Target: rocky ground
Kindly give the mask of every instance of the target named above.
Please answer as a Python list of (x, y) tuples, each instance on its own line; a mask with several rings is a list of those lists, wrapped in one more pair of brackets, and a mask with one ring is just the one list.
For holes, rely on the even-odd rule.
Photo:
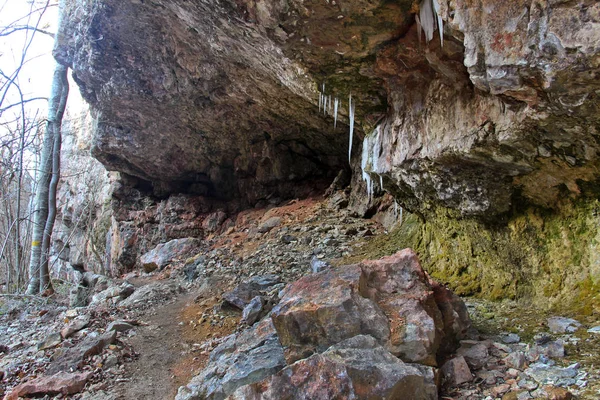
[[(71, 288), (72, 300), (90, 302), (86, 307), (70, 307), (66, 289), (52, 298), (0, 297), (0, 394), (7, 399), (31, 396), (82, 399), (154, 399), (173, 398), (179, 390), (218, 358), (211, 351), (219, 353), (228, 342), (238, 342), (265, 324), (259, 320), (275, 306), (284, 287), (301, 277), (342, 264), (374, 236), (386, 234), (385, 230), (373, 221), (354, 218), (343, 208), (343, 199), (335, 196), (328, 201), (310, 199), (285, 203), (275, 208), (245, 211), (238, 216), (235, 224), (178, 254), (171, 251), (157, 252), (146, 258), (148, 273), (130, 274), (114, 280), (88, 274), (86, 288)], [(485, 302), (478, 299), (467, 299), (466, 303), (475, 328), (461, 342), (459, 348), (446, 356), (440, 373), (441, 399), (567, 399), (572, 398), (595, 399), (600, 397), (600, 378), (597, 353), (600, 348), (600, 320), (575, 320), (534, 310), (523, 304)], [(343, 352), (343, 346), (357, 345), (346, 343), (331, 351)], [(377, 346), (366, 338), (362, 347)]]

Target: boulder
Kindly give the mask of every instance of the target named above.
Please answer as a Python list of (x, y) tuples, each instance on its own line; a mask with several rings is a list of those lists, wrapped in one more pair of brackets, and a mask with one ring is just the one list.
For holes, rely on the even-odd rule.
[(362, 334), (371, 335), (382, 343), (387, 343), (390, 337), (389, 323), (385, 315), (374, 301), (359, 294), (362, 271), (358, 264), (329, 270), (306, 276), (287, 287), (279, 304), (272, 311), (272, 319), (282, 344), (286, 349), (286, 360), (290, 363), (306, 357), (315, 352), (320, 352), (341, 341)]
[(232, 400), (285, 399), (305, 399), (318, 400), (341, 399), (401, 399), (422, 400), (437, 399), (437, 388), (434, 382), (433, 368), (405, 364), (379, 344), (377, 340), (371, 336), (359, 335), (341, 342), (320, 354), (316, 354), (292, 364), (276, 374), (256, 383), (250, 384), (238, 389), (228, 398)]
[(277, 335), (270, 318), (267, 318), (241, 334), (231, 336), (211, 353), (208, 364), (200, 374), (193, 378), (187, 386), (180, 387), (175, 400), (223, 400), (241, 386), (257, 382), (277, 372), (286, 366), (283, 354), (283, 349), (279, 342)]
[(262, 233), (266, 233), (273, 229), (281, 224), (281, 217), (277, 217), (275, 216), (269, 218), (263, 222), (262, 222), (258, 228), (258, 232)]
[(162, 269), (172, 261), (177, 258), (185, 256), (192, 252), (199, 244), (198, 240), (194, 238), (183, 238), (181, 239), (175, 239), (168, 242), (160, 244), (150, 251), (144, 254), (140, 258), (140, 263), (146, 272), (151, 272), (157, 269)]
[[(416, 255), (410, 248), (388, 257), (373, 261), (365, 261), (360, 264), (341, 267), (306, 276), (287, 287), (280, 302), (272, 311), (272, 318), (286, 352), (286, 359), (291, 362), (307, 356), (314, 352), (319, 352), (340, 341), (361, 334), (368, 334), (375, 338), (392, 353), (405, 361), (436, 365), (439, 347), (444, 337), (449, 337), (443, 351), (448, 352), (456, 348), (456, 341), (464, 335), (470, 324), (464, 305), (458, 297), (452, 297), (447, 289), (438, 288), (441, 307), (437, 304), (433, 289), (419, 263)], [(439, 309), (444, 308), (444, 315)]]
[[(433, 290), (415, 252), (411, 249), (404, 249), (396, 254), (376, 260), (363, 261), (361, 265), (364, 281), (361, 285), (366, 296), (375, 300), (389, 319), (391, 330), (389, 346), (390, 351), (405, 361), (423, 363), (430, 365), (436, 365), (436, 356), (444, 334), (444, 323), (441, 312), (436, 302)], [(449, 304), (446, 308), (453, 308)], [(452, 346), (449, 342), (450, 351)]]

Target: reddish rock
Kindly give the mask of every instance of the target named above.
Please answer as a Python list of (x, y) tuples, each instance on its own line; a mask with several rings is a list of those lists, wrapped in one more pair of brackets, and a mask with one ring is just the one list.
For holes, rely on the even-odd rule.
[(414, 362), (435, 366), (439, 348), (443, 338), (448, 336), (448, 343), (444, 348), (445, 352), (455, 350), (456, 341), (470, 325), (468, 318), (461, 306), (461, 300), (442, 287), (438, 288), (440, 300), (444, 313), (440, 311), (432, 288), (414, 252), (407, 248), (390, 257), (325, 271), (304, 277), (288, 287), (280, 303), (273, 309), (272, 318), (282, 344), (286, 349), (286, 360), (292, 362), (316, 352), (325, 350), (328, 346), (359, 334), (370, 334), (392, 353), (407, 362)]
[(473, 380), (473, 376), (463, 356), (458, 356), (444, 363), (441, 369), (441, 373), (445, 384), (453, 386), (463, 384), (461, 383), (469, 382)]
[(359, 284), (362, 273), (360, 266), (354, 265), (326, 271), (304, 277), (289, 286), (280, 302), (272, 311), (272, 319), (281, 343), (286, 349), (286, 359), (289, 364), (313, 353), (326, 350), (331, 345), (360, 334), (370, 334), (382, 343), (387, 343), (390, 333), (387, 318), (375, 302), (359, 294)]
[(315, 400), (346, 399), (401, 399), (422, 400), (437, 399), (437, 388), (434, 383), (433, 368), (406, 364), (386, 350), (373, 337), (360, 335), (344, 341), (324, 352), (299, 361), (289, 366), (278, 373), (259, 382), (241, 387), (230, 396), (229, 400), (290, 399), (308, 399)]
[(408, 362), (416, 362), (435, 366), (437, 353), (443, 334), (444, 325), (441, 312), (436, 304), (432, 288), (415, 252), (411, 249), (404, 249), (396, 254), (376, 260), (362, 261), (361, 266), (364, 278), (361, 284), (361, 289), (365, 296), (375, 300), (389, 319), (391, 333), (388, 348), (395, 355)]
[(429, 279), (433, 292), (435, 301), (441, 313), (444, 326), (444, 336), (442, 340), (441, 349), (443, 353), (450, 353), (459, 347), (460, 340), (465, 339), (472, 325), (468, 313), (467, 307), (460, 297), (455, 294), (450, 290), (436, 281)]
[(77, 393), (83, 390), (86, 383), (92, 375), (93, 372), (75, 373), (60, 372), (51, 376), (43, 376), (21, 384), (17, 386), (9, 393), (4, 398), (4, 400), (16, 400), (20, 397), (32, 395), (53, 394), (59, 394), (67, 395)]

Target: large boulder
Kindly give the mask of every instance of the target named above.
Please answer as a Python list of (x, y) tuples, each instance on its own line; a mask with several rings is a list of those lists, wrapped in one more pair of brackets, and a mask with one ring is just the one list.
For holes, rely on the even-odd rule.
[(437, 388), (435, 384), (433, 368), (406, 364), (393, 355), (379, 344), (373, 337), (359, 335), (331, 347), (323, 353), (310, 356), (291, 365), (262, 381), (241, 387), (230, 396), (230, 400), (289, 399), (323, 400), (338, 399), (393, 399), (430, 400), (437, 399)]
[(447, 336), (451, 341), (443, 347), (446, 353), (456, 347), (456, 338), (460, 338), (470, 325), (464, 306), (458, 297), (452, 297), (440, 288), (436, 289), (444, 295), (438, 296), (443, 313), (438, 305), (434, 291), (413, 250), (405, 249), (392, 256), (373, 261), (365, 261), (360, 264), (341, 267), (304, 277), (287, 288), (281, 301), (272, 311), (273, 322), (278, 332), (282, 344), (286, 349), (286, 359), (290, 362), (305, 357), (313, 352), (319, 352), (340, 341), (361, 334), (368, 334), (375, 338), (392, 353), (405, 361), (436, 365), (438, 351), (443, 338)]

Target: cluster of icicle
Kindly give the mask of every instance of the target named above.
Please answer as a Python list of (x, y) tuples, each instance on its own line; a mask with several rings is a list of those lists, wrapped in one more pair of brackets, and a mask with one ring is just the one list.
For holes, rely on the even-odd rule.
[[(341, 102), (336, 96), (333, 100), (333, 110), (332, 107), (332, 95), (325, 95), (325, 84), (322, 84), (322, 91), (319, 91), (319, 112), (323, 111), (324, 115), (329, 115), (334, 117), (334, 130), (337, 126), (337, 122), (338, 110), (341, 105)], [(349, 135), (349, 146), (348, 157), (350, 163), (351, 155), (353, 138), (354, 124), (354, 116), (355, 106), (352, 101), (352, 97), (353, 96), (349, 95), (349, 124), (350, 128)]]
[[(380, 163), (380, 158), (382, 143), (382, 135), (384, 134), (384, 130), (379, 125), (373, 132), (364, 138), (363, 143), (361, 162), (362, 178), (366, 182), (368, 199), (371, 201), (373, 196), (375, 183), (372, 176), (376, 174), (379, 178), (378, 182), (380, 190), (384, 191), (383, 180), (383, 167)], [(403, 209), (394, 199), (394, 214), (397, 220), (402, 224), (403, 216)]]
[[(440, 12), (440, 6), (437, 0), (422, 0), (420, 4), (420, 10), (419, 15), (416, 16), (416, 20), (420, 37), (420, 31), (423, 30), (427, 42), (431, 41), (433, 38), (435, 28), (438, 27), (441, 45), (443, 48), (443, 21)], [(435, 18), (433, 17), (435, 12)]]
[[(361, 163), (362, 177), (367, 186), (367, 193), (369, 201), (371, 201), (374, 193), (374, 183), (370, 174), (373, 173), (379, 175), (379, 182), (380, 190), (384, 190), (383, 185), (383, 178), (380, 172), (379, 158), (381, 151), (381, 135), (384, 133), (379, 125), (371, 134), (366, 136), (363, 142)], [(332, 96), (325, 94), (325, 84), (322, 84), (322, 91), (319, 91), (319, 112), (323, 111), (324, 115), (333, 115), (334, 119), (334, 129), (337, 125), (337, 119), (338, 109), (341, 104), (340, 100), (336, 96), (333, 100), (333, 111), (332, 108)], [(350, 163), (352, 149), (354, 125), (355, 121), (355, 103), (353, 103), (351, 94), (349, 97), (349, 103), (348, 107), (349, 113), (349, 143), (348, 158)], [(397, 201), (394, 201), (394, 215), (402, 225), (403, 213), (403, 208), (398, 205)]]

